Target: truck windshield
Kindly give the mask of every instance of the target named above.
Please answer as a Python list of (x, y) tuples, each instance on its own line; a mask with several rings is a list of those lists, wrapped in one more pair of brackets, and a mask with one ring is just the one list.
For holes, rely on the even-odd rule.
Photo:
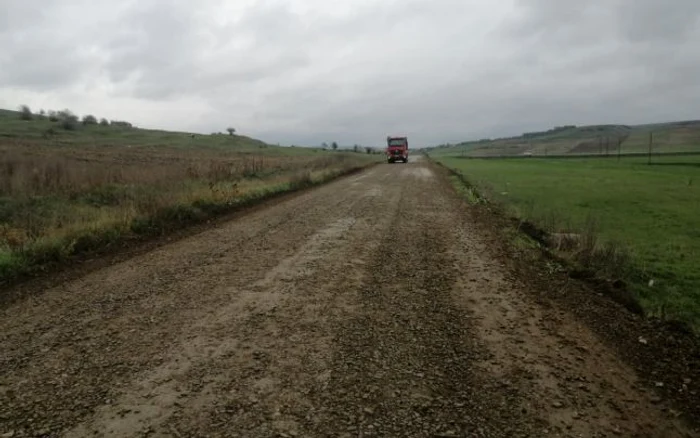
[(405, 140), (401, 139), (391, 139), (393, 140), (389, 140), (389, 146), (403, 146), (406, 144)]

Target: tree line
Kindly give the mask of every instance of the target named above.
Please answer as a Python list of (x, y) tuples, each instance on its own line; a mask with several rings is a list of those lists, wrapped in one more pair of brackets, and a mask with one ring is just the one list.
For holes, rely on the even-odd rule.
[[(352, 151), (356, 153), (367, 153), (365, 154), (379, 153), (379, 151), (375, 150), (373, 147), (363, 146), (356, 144), (352, 147)], [(330, 143), (330, 145), (326, 142), (321, 143), (321, 149), (326, 150), (330, 149), (334, 151), (338, 150), (339, 146), (337, 142), (334, 141)]]
[(21, 120), (30, 121), (37, 119), (43, 119), (58, 123), (64, 130), (76, 130), (81, 124), (85, 126), (90, 125), (110, 126), (132, 128), (133, 126), (130, 122), (119, 120), (109, 120), (105, 118), (98, 118), (90, 114), (85, 115), (81, 118), (69, 109), (57, 110), (52, 110), (46, 111), (42, 109), (37, 113), (34, 113), (28, 105), (21, 105), (19, 109), (19, 117)]

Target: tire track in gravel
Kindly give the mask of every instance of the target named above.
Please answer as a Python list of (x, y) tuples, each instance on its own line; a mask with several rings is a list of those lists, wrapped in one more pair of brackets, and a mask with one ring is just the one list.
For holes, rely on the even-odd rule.
[[(258, 367), (257, 362), (264, 361), (275, 340), (290, 340), (272, 322), (277, 318), (278, 308), (289, 308), (288, 301), (304, 278), (312, 275), (320, 258), (355, 225), (355, 218), (347, 217), (338, 220), (310, 237), (297, 253), (283, 260), (262, 278), (245, 289), (231, 291), (236, 299), (220, 307), (208, 317), (189, 327), (186, 341), (177, 347), (166, 363), (158, 367), (126, 393), (124, 397), (100, 412), (98, 418), (91, 422), (90, 428), (96, 431), (107, 431), (117, 436), (127, 436), (146, 431), (159, 431), (161, 425), (178, 411), (178, 417), (190, 406), (194, 406), (196, 415), (201, 416), (200, 409), (210, 403), (217, 393), (215, 387), (234, 380), (241, 383), (243, 376), (234, 379), (227, 373), (212, 373), (212, 369), (239, 369), (246, 366), (245, 362), (252, 362), (254, 369)], [(248, 383), (270, 392), (279, 380), (268, 375), (257, 381)], [(90, 433), (87, 427), (82, 426), (66, 436), (84, 436)], [(177, 426), (171, 424), (168, 428), (176, 430)]]
[(329, 377), (325, 363), (331, 349), (328, 324), (344, 309), (356, 303), (345, 294), (356, 280), (352, 266), (363, 264), (357, 243), (363, 241), (360, 236), (373, 228), (367, 224), (366, 215), (377, 206), (377, 200), (369, 196), (353, 208), (354, 216), (341, 221), (314, 239), (293, 258), (282, 261), (260, 285), (262, 292), (281, 296), (277, 306), (247, 312), (252, 315), (234, 331), (244, 354), (230, 355), (204, 367), (202, 374), (209, 374), (212, 368), (219, 369), (224, 377), (212, 387), (212, 392), (219, 395), (203, 409), (201, 402), (185, 406), (174, 427), (186, 435), (195, 436), (202, 428), (214, 436), (273, 436), (286, 433), (309, 436), (313, 425), (308, 417), (313, 408), (308, 399), (308, 393), (322, 389)]
[(408, 168), (399, 206), (373, 258), (372, 269), (361, 291), (362, 310), (344, 325), (335, 338), (339, 348), (334, 358), (333, 381), (320, 402), (330, 408), (324, 424), (326, 436), (415, 436), (524, 436), (528, 428), (509, 407), (514, 405), (517, 395), (509, 391), (487, 394), (482, 391), (485, 382), (473, 370), (474, 362), (486, 352), (478, 346), (468, 318), (456, 308), (450, 294), (459, 273), (449, 267), (455, 262), (448, 251), (453, 246), (450, 217), (446, 215), (445, 199), (434, 192), (436, 184), (428, 167)]

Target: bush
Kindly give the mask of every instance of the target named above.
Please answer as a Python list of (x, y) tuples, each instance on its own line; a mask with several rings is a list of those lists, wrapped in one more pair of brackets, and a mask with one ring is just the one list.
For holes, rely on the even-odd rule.
[(313, 180), (311, 176), (311, 173), (307, 171), (304, 171), (299, 173), (292, 178), (290, 182), (290, 189), (295, 190), (302, 189), (313, 185)]
[(53, 122), (57, 122), (60, 120), (59, 116), (57, 112), (53, 110), (49, 110), (48, 113), (48, 117), (49, 121)]
[(105, 118), (101, 118), (99, 124), (102, 126), (109, 126), (109, 121)]
[(78, 120), (76, 119), (72, 119), (69, 118), (61, 120), (61, 127), (66, 130), (76, 130), (78, 126)]
[(58, 116), (61, 123), (61, 127), (66, 130), (73, 130), (77, 129), (79, 120), (77, 115), (73, 114), (70, 110), (66, 109), (59, 112)]
[(57, 133), (53, 127), (49, 127), (49, 128), (45, 130), (42, 134), (42, 137), (45, 138), (50, 138)]
[(85, 115), (84, 117), (83, 115), (82, 121), (83, 125), (93, 125), (98, 123), (96, 117), (92, 115)]
[(58, 111), (57, 116), (58, 114), (59, 119), (69, 118), (73, 118), (73, 117), (77, 118), (77, 117), (72, 111), (68, 109), (63, 109), (65, 110)]
[(30, 108), (26, 105), (22, 105), (21, 107), (20, 105), (20, 119), (23, 120), (32, 120), (33, 118), (33, 113), (32, 113)]
[(131, 123), (125, 121), (121, 121), (113, 120), (109, 123), (113, 126), (116, 126), (130, 128), (133, 126)]

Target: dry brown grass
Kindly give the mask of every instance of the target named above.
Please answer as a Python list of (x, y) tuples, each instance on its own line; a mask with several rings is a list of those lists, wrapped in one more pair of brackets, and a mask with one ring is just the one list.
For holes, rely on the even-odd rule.
[(75, 156), (75, 151), (63, 151), (46, 149), (35, 151), (7, 148), (0, 148), (0, 196), (14, 196), (79, 193), (105, 185), (120, 184), (134, 184), (139, 185), (168, 184), (185, 180), (204, 180), (208, 182), (234, 181), (248, 178), (259, 177), (269, 174), (304, 169), (318, 170), (349, 162), (357, 161), (340, 154), (329, 155), (271, 156), (228, 153), (216, 155), (210, 152), (172, 150), (170, 154), (161, 150), (154, 152), (149, 150), (119, 151), (111, 152), (88, 150), (80, 156)]
[(0, 281), (28, 270), (37, 263), (65, 259), (83, 251), (98, 248), (129, 234), (162, 233), (184, 224), (203, 219), (273, 193), (302, 188), (322, 181), (330, 177), (368, 163), (364, 154), (319, 153), (305, 152), (283, 155), (273, 153), (214, 149), (184, 149), (161, 147), (54, 147), (43, 144), (15, 143), (0, 146)]

